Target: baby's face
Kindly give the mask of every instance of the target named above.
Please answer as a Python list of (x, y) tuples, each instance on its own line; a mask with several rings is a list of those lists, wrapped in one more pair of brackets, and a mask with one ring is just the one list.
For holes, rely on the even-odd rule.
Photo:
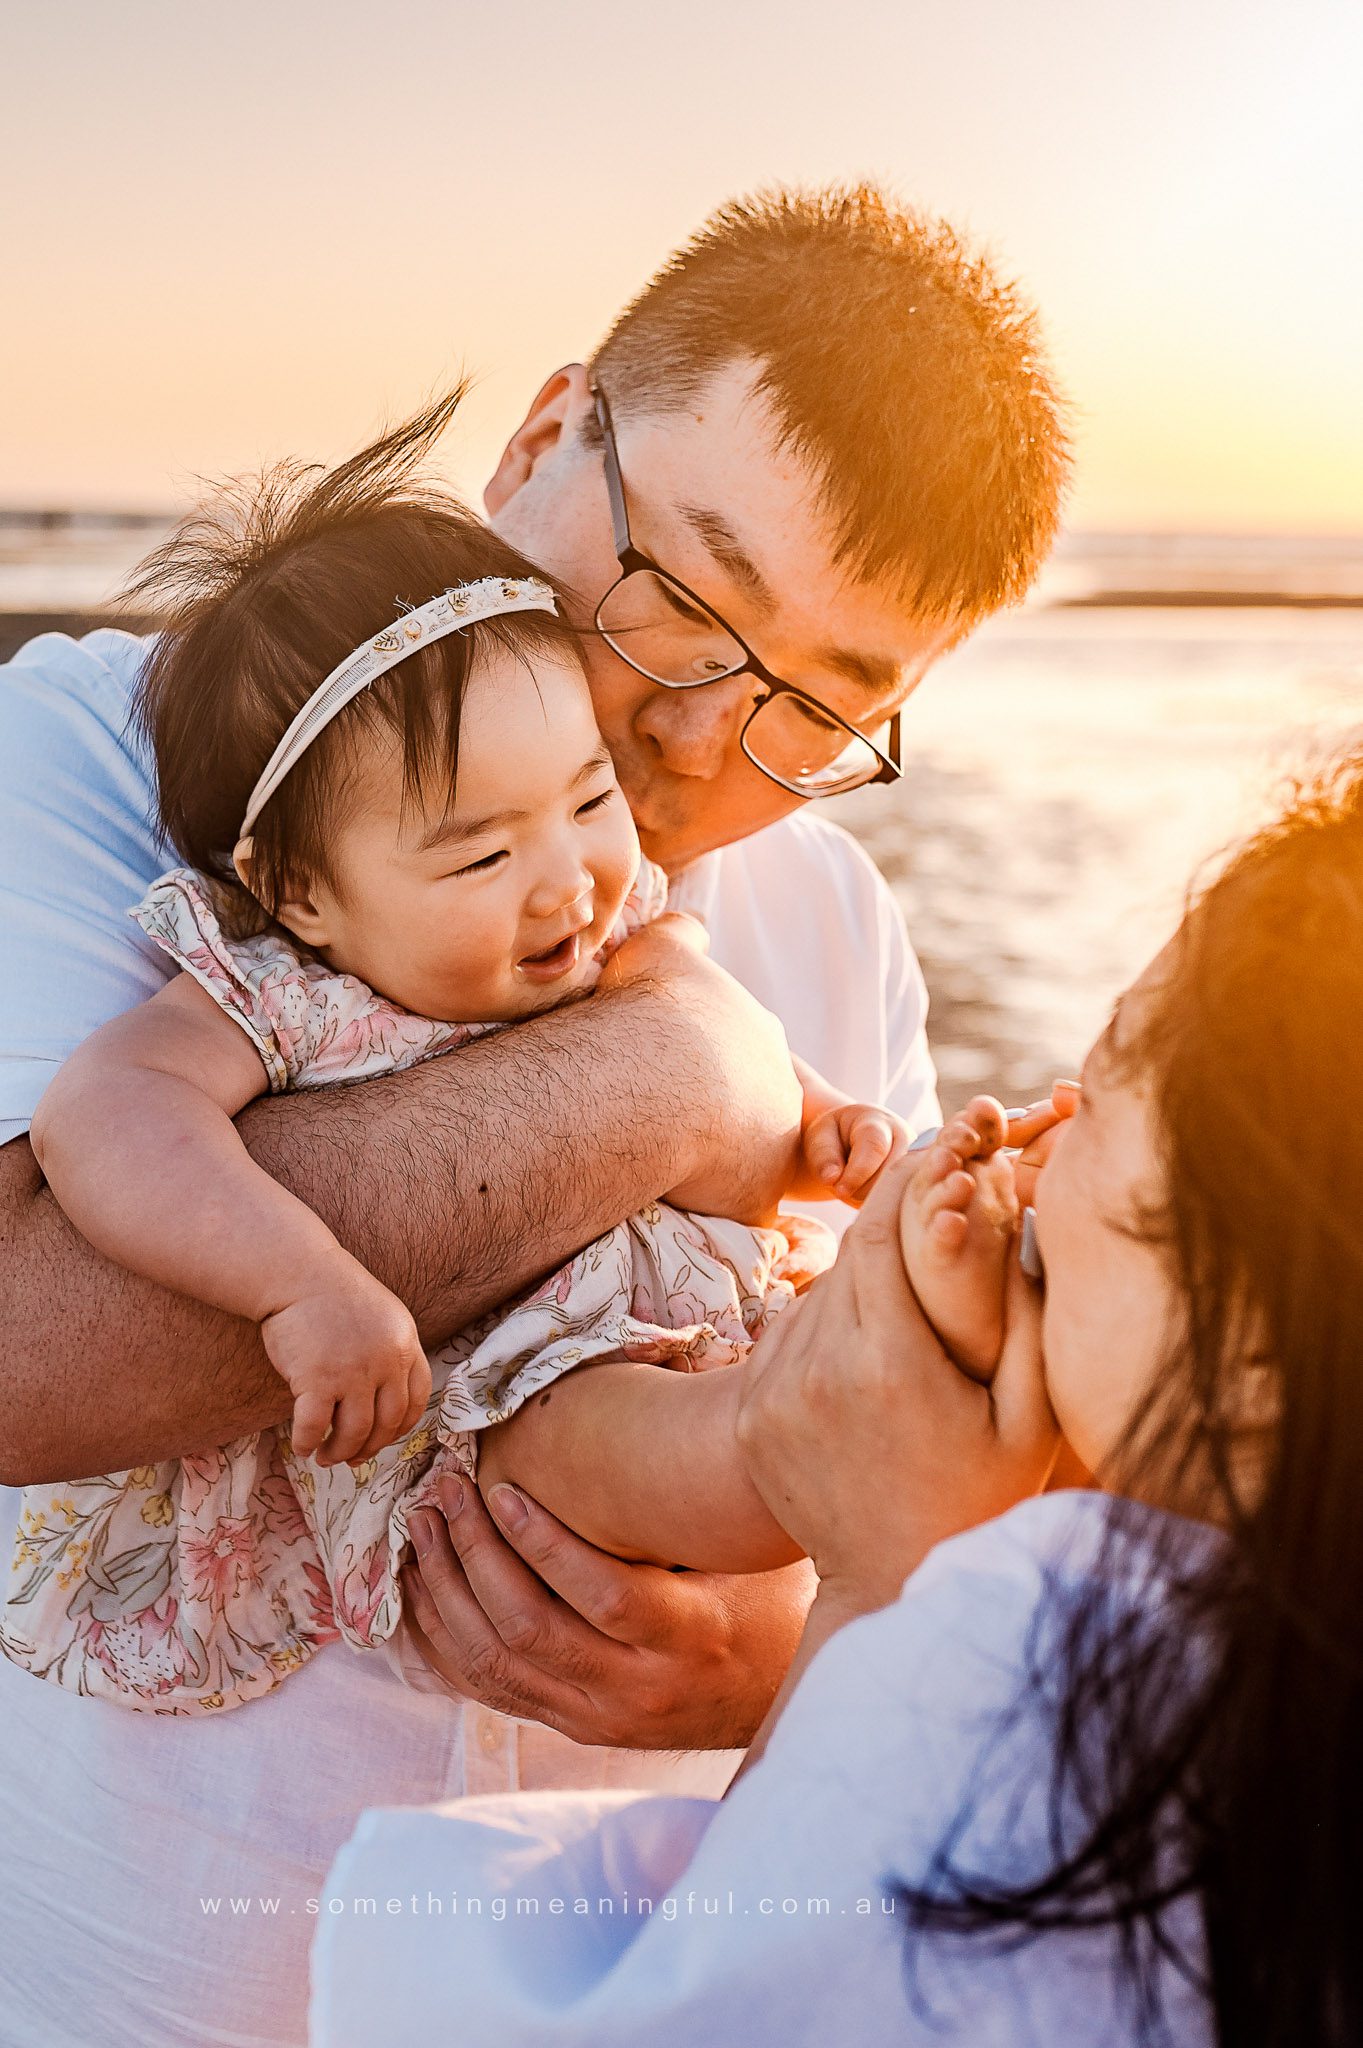
[(595, 721), (584, 674), (571, 657), (537, 655), (531, 664), (498, 650), (476, 663), (465, 690), (455, 800), (447, 808), (441, 788), (403, 806), (400, 745), (387, 731), (365, 737), (350, 800), (354, 804), (334, 851), (335, 891), (319, 886), (314, 898), (321, 925), (314, 943), (336, 967), (355, 974), (389, 999), (421, 1015), (453, 1021), (506, 1021), (542, 1011), (591, 984), (594, 955), (618, 917), (639, 865), (638, 836)]

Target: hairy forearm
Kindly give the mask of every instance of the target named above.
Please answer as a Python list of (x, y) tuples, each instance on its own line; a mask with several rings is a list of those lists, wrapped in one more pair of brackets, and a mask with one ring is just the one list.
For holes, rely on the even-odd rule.
[[(428, 1345), (436, 1345), (692, 1170), (698, 1110), (686, 1091), (703, 1081), (688, 1070), (685, 1038), (669, 1035), (671, 1005), (641, 985), (556, 1012), (398, 1075), (362, 1084), (261, 1100), (237, 1125), (256, 1164), (315, 1211), (344, 1246), (410, 1306)], [(131, 1275), (92, 1249), (57, 1207), (24, 1141), (15, 1141), (0, 1152), (0, 1477), (13, 1484), (70, 1477), (176, 1456), (285, 1419), (289, 1392), (268, 1365), (254, 1327)]]
[(518, 1484), (584, 1539), (623, 1558), (718, 1572), (766, 1572), (804, 1555), (781, 1529), (749, 1478), (735, 1432), (739, 1367), (689, 1375), (658, 1366), (613, 1361), (578, 1368), (535, 1396), (512, 1419), (484, 1434), (480, 1444), (478, 1480), (485, 1495), (502, 1480)]

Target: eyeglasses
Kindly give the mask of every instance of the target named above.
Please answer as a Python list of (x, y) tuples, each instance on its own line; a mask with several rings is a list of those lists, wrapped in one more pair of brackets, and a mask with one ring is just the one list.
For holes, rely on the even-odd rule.
[(833, 796), (871, 783), (894, 783), (902, 774), (899, 713), (889, 719), (886, 752), (818, 700), (772, 674), (727, 622), (681, 581), (664, 570), (633, 544), (610, 409), (603, 390), (591, 387), (603, 441), (604, 462), (619, 575), (596, 607), (595, 626), (610, 648), (639, 673), (668, 689), (693, 689), (744, 673), (765, 686), (739, 734), (747, 760), (783, 788), (805, 797)]

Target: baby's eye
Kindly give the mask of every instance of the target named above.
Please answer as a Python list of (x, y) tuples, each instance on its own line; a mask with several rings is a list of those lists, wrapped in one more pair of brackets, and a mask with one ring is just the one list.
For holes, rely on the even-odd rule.
[(450, 872), (445, 878), (489, 872), (507, 858), (505, 851), (498, 851)]
[(576, 814), (580, 818), (599, 810), (609, 803), (618, 792), (618, 787), (612, 786), (580, 806)]

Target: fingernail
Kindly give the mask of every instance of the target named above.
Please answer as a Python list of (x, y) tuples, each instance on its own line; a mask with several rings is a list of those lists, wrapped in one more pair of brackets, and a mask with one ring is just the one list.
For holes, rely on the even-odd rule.
[(448, 1520), (453, 1520), (461, 1513), (465, 1502), (464, 1488), (461, 1479), (451, 1475), (441, 1479), (438, 1490)]
[(1082, 1094), (1082, 1084), (1079, 1080), (1067, 1079), (1059, 1079), (1052, 1086)]
[(827, 1183), (835, 1182), (839, 1178), (841, 1169), (834, 1163), (828, 1163), (821, 1169), (820, 1178)]
[(432, 1541), (429, 1522), (424, 1514), (418, 1514), (413, 1516), (409, 1526), (409, 1532), (418, 1555), (423, 1558), (430, 1552)]
[(498, 1522), (509, 1531), (519, 1530), (526, 1522), (528, 1513), (524, 1499), (515, 1488), (502, 1483), (491, 1491), (490, 1502)]

